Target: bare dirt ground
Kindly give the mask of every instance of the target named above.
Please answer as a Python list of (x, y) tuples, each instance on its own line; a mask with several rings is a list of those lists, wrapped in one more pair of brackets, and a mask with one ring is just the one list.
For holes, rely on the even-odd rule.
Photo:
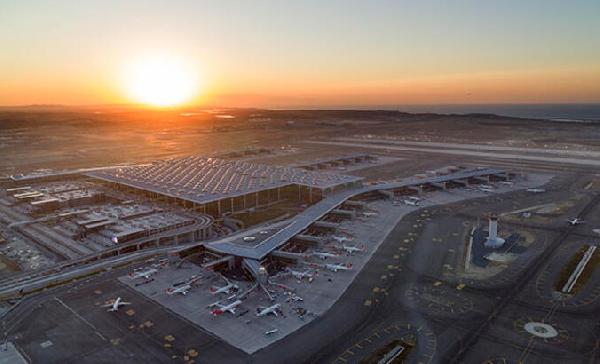
[[(286, 164), (299, 161), (348, 154), (349, 148), (301, 144), (308, 139), (338, 137), (370, 134), (379, 137), (390, 137), (421, 141), (481, 143), (539, 148), (600, 150), (600, 125), (588, 124), (584, 125), (481, 115), (455, 116), (428, 114), (409, 114), (391, 111), (278, 111), (237, 109), (223, 111), (235, 117), (231, 119), (217, 118), (215, 113), (193, 110), (145, 110), (105, 108), (69, 109), (63, 108), (0, 109), (0, 153), (4, 156), (0, 162), (0, 175), (28, 172), (43, 168), (62, 169), (146, 162), (158, 159), (191, 154), (209, 154), (253, 147), (265, 147), (277, 150), (272, 156), (266, 155), (255, 160), (276, 164)], [(390, 154), (383, 150), (375, 153), (382, 155)], [(368, 174), (372, 172), (367, 169), (358, 174)], [(281, 148), (288, 148), (289, 152), (281, 153)]]

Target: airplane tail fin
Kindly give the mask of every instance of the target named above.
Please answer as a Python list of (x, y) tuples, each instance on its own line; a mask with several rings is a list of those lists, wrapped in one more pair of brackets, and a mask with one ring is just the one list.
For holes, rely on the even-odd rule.
[(220, 309), (213, 309), (212, 311), (212, 315), (214, 316), (218, 316), (224, 313), (224, 311)]

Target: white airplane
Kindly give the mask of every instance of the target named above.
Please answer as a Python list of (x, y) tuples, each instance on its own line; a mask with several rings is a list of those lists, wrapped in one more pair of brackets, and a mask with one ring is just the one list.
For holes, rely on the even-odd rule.
[(489, 185), (485, 184), (482, 184), (478, 186), (481, 189), (494, 189), (494, 186)]
[(267, 337), (268, 336), (270, 335), (278, 332), (278, 329), (275, 329), (267, 331), (264, 333)]
[(329, 270), (334, 272), (338, 272), (338, 270), (350, 270), (352, 269), (352, 265), (350, 264), (344, 264), (346, 265), (339, 263), (335, 264), (325, 264), (325, 268)]
[(379, 213), (377, 212), (363, 212), (362, 215), (366, 217), (369, 217), (378, 216)]
[(328, 252), (314, 252), (310, 255), (317, 256), (323, 260), (327, 259), (328, 258), (334, 258), (339, 256), (340, 255)]
[(228, 284), (222, 287), (216, 287), (214, 286), (210, 288), (210, 293), (213, 295), (215, 295), (223, 293), (228, 293), (234, 289), (237, 289), (238, 287), (237, 285), (228, 282)]
[(502, 185), (513, 186), (514, 184), (514, 182), (512, 181), (501, 181), (498, 183), (504, 184)]
[(109, 312), (114, 312), (118, 311), (119, 307), (122, 306), (127, 305), (131, 305), (131, 303), (129, 302), (122, 301), (121, 297), (119, 297), (114, 300), (113, 301), (102, 306), (100, 307), (111, 307), (106, 311)]
[(356, 252), (362, 252), (366, 249), (363, 247), (350, 246), (348, 245), (343, 245), (343, 250), (349, 254), (352, 254)]
[(189, 291), (192, 287), (190, 283), (186, 283), (181, 285), (177, 286), (170, 287), (166, 289), (166, 293), (169, 295), (181, 294), (185, 296)]
[(574, 218), (566, 221), (571, 225), (575, 226), (576, 225), (583, 224), (584, 222), (585, 221), (578, 218)]
[(405, 200), (402, 201), (402, 202), (407, 205), (416, 206), (418, 206), (418, 201), (413, 200), (409, 199)]
[(158, 269), (154, 268), (148, 268), (146, 269), (134, 271), (129, 274), (130, 279), (134, 279), (141, 278), (149, 279), (151, 275), (152, 275), (158, 272)]
[(493, 190), (489, 188), (481, 187), (478, 188), (478, 189), (483, 192), (490, 193), (488, 192), (493, 192)]
[(257, 312), (256, 316), (258, 317), (262, 317), (271, 314), (278, 316), (278, 311), (280, 310), (281, 306), (280, 304), (276, 304), (269, 307), (263, 308), (257, 308)]
[(408, 199), (410, 200), (417, 201), (421, 201), (422, 199), (422, 198), (415, 196), (409, 196)]
[(235, 314), (236, 307), (240, 305), (242, 302), (241, 300), (237, 300), (227, 305), (223, 305), (219, 303), (214, 304), (217, 308), (213, 309), (211, 313), (212, 313), (213, 316), (217, 316), (222, 314), (226, 312), (230, 312), (231, 314)]
[(347, 241), (351, 241), (352, 239), (348, 237), (344, 236), (338, 236), (334, 235), (330, 237), (338, 243), (342, 243)]
[(186, 295), (192, 288), (195, 283), (203, 277), (194, 275), (189, 278), (186, 282), (182, 284), (174, 285), (173, 286), (166, 289), (166, 293), (169, 295), (179, 294)]
[(546, 191), (545, 189), (537, 188), (530, 188), (526, 190), (527, 192), (536, 193), (542, 193)]
[(303, 278), (307, 278), (309, 282), (312, 282), (314, 278), (315, 274), (316, 273), (311, 273), (310, 271), (306, 271), (302, 272), (293, 270), (290, 269), (289, 271), (293, 277), (301, 281), (302, 281)]

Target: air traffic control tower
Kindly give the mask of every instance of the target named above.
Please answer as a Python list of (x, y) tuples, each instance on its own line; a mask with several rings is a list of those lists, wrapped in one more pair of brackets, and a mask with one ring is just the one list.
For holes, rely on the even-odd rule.
[(498, 216), (492, 213), (489, 218), (489, 222), (488, 237), (485, 242), (484, 245), (489, 248), (499, 248), (505, 244), (505, 240), (497, 235), (498, 225)]

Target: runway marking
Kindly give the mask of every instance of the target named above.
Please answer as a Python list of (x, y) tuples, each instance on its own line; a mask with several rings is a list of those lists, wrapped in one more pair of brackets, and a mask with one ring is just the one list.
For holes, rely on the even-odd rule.
[(55, 295), (54, 299), (71, 312), (82, 321), (87, 325), (93, 329), (94, 331), (102, 340), (107, 341), (107, 339), (98, 331), (96, 327), (83, 317), (67, 305), (61, 300), (57, 297)]

